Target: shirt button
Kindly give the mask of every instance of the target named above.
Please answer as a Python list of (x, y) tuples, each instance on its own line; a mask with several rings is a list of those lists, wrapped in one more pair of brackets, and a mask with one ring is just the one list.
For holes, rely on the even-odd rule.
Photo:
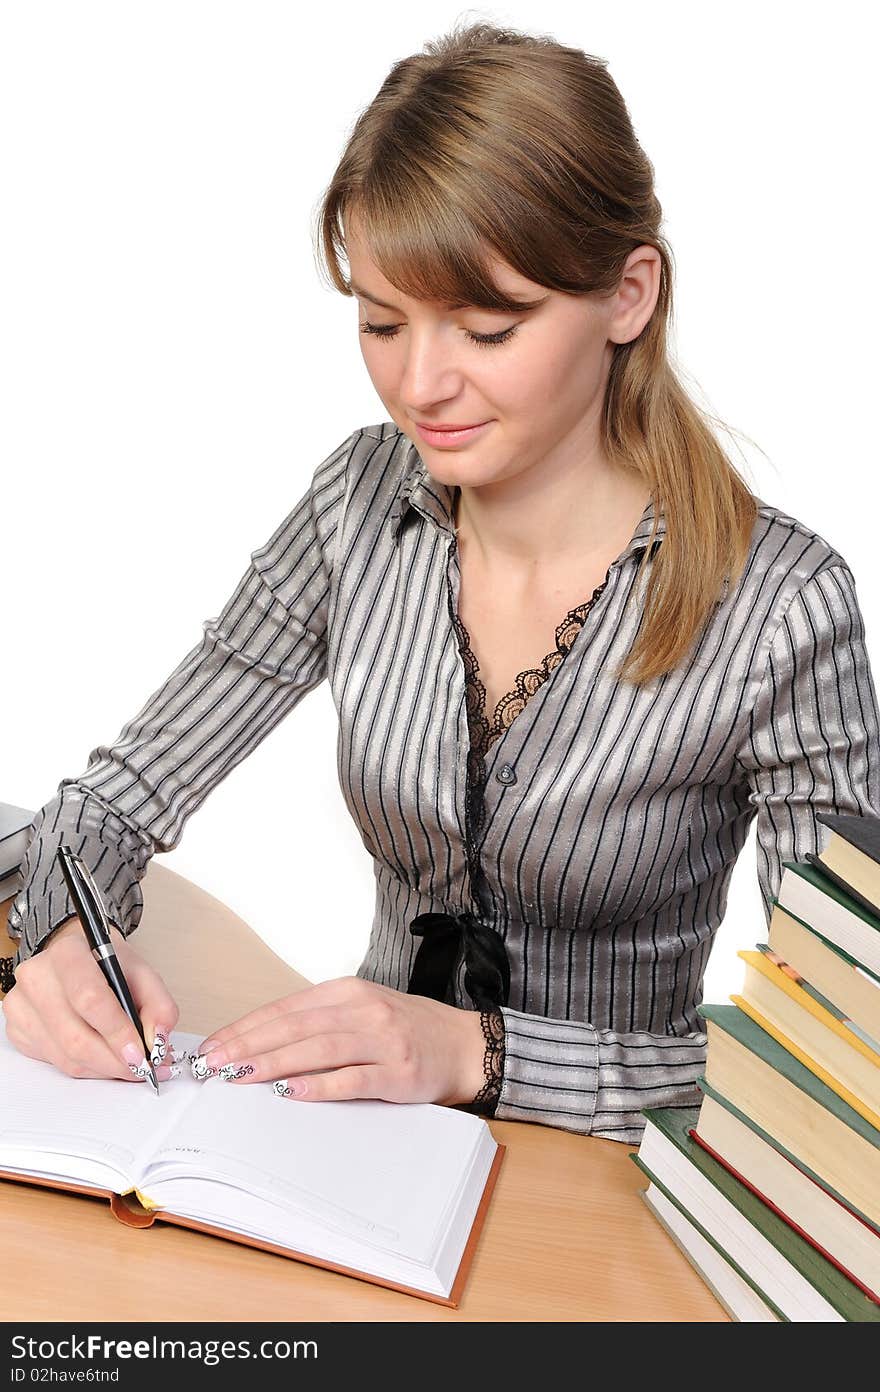
[(512, 785), (517, 781), (515, 772), (511, 765), (505, 763), (498, 771), (495, 778), (501, 783), (507, 785)]

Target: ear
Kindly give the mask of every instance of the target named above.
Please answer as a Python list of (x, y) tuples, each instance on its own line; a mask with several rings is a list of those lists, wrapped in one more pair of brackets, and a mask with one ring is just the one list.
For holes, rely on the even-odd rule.
[(648, 244), (633, 249), (626, 261), (616, 293), (616, 299), (608, 325), (608, 338), (617, 343), (627, 343), (635, 340), (649, 321), (655, 309), (660, 289), (661, 259), (658, 250)]

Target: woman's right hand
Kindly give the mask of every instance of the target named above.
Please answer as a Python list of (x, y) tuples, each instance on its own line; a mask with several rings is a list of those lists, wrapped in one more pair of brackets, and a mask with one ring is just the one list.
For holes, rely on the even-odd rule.
[[(19, 1051), (35, 1059), (47, 1061), (66, 1074), (78, 1078), (113, 1078), (145, 1082), (143, 1046), (135, 1029), (95, 961), (79, 919), (73, 917), (54, 930), (42, 949), (16, 966), (14, 986), (1, 1001), (8, 1039)], [(152, 1049), (157, 1030), (163, 1031), (166, 1042), (179, 1017), (179, 1009), (161, 978), (111, 924), (111, 940), (142, 1022), (148, 1047)], [(172, 1077), (171, 1058), (165, 1055), (167, 1061), (155, 1070), (159, 1082)]]

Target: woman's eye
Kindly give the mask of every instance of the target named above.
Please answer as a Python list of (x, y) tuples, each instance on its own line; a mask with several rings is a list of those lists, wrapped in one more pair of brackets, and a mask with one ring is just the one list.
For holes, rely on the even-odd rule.
[[(476, 344), (482, 346), (496, 346), (509, 340), (515, 332), (518, 326), (514, 325), (507, 329), (491, 334), (479, 334), (465, 329), (466, 336)], [(400, 325), (379, 325), (364, 321), (360, 327), (361, 332), (374, 335), (383, 340), (387, 340), (397, 336)]]

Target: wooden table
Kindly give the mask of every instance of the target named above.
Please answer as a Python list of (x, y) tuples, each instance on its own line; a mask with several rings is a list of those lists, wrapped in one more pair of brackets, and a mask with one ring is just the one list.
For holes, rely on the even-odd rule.
[[(493, 1136), (508, 1147), (459, 1308), (455, 1310), (219, 1238), (160, 1223), (143, 1230), (129, 1229), (114, 1218), (105, 1200), (0, 1180), (3, 1239), (2, 1320), (265, 1320), (378, 1321), (728, 1321), (728, 1315), (639, 1198), (646, 1179), (628, 1157), (635, 1147), (530, 1123), (490, 1121)], [(261, 1003), (310, 984), (267, 947), (251, 929), (219, 901), (153, 860), (143, 878), (144, 916), (131, 942), (162, 976), (180, 1006), (179, 1029), (207, 1033)], [(0, 906), (0, 955), (12, 951), (5, 930), (9, 900)]]

